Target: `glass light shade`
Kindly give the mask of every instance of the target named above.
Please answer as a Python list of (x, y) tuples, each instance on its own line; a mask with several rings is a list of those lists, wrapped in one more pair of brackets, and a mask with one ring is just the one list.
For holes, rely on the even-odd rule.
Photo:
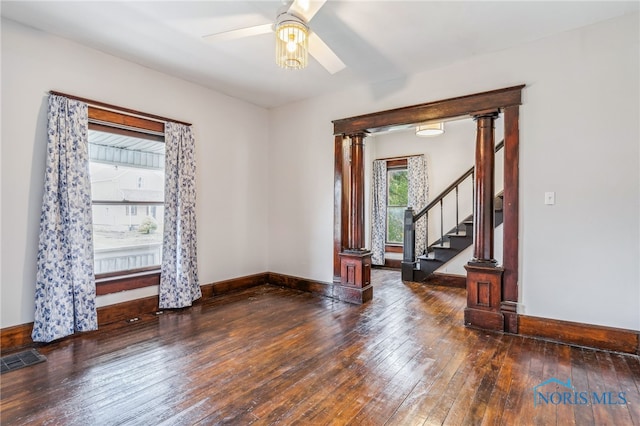
[(433, 123), (418, 125), (416, 128), (416, 136), (425, 136), (427, 137), (440, 135), (444, 133), (444, 122), (439, 122), (437, 123)]
[(281, 67), (287, 69), (301, 69), (306, 67), (308, 62), (308, 29), (303, 23), (295, 21), (284, 21), (279, 24), (276, 29), (276, 63)]

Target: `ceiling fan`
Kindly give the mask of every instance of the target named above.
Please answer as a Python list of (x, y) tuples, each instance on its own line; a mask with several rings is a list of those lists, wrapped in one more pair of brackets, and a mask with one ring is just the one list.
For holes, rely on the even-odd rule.
[(306, 55), (308, 51), (329, 73), (334, 74), (344, 69), (346, 65), (340, 59), (320, 38), (316, 33), (310, 31), (308, 23), (328, 0), (294, 0), (288, 7), (286, 6), (280, 10), (274, 23), (260, 25), (202, 36), (206, 41), (217, 42), (276, 32), (276, 61), (282, 68), (297, 69), (304, 68), (306, 64)]

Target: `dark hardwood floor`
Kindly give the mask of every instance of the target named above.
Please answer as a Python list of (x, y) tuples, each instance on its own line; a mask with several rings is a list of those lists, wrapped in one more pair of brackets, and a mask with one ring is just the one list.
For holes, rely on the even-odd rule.
[[(49, 359), (45, 362), (1, 375), (1, 421), (3, 425), (117, 425), (265, 424), (442, 425), (640, 425), (640, 361), (638, 357), (567, 346), (515, 336), (482, 332), (463, 327), (464, 289), (402, 282), (398, 271), (378, 270), (373, 271), (374, 300), (360, 307), (300, 292), (266, 285), (209, 299), (193, 308), (104, 327), (100, 332), (78, 336), (38, 348)], [(534, 387), (551, 378), (573, 386), (572, 390), (555, 382), (537, 388), (550, 401), (534, 400)]]

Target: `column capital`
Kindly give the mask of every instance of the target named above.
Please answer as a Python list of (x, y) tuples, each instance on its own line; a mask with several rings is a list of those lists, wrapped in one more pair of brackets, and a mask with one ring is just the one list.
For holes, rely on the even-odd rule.
[(352, 144), (364, 144), (364, 140), (368, 134), (365, 132), (360, 132), (351, 134), (345, 136), (351, 139)]
[(474, 120), (477, 120), (483, 118), (495, 118), (499, 116), (500, 110), (498, 109), (491, 109), (487, 110), (477, 111), (470, 114)]

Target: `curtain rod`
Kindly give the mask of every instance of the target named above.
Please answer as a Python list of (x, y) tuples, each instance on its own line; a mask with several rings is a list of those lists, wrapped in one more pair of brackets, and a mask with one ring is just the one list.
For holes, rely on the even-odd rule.
[(84, 102), (92, 106), (99, 108), (115, 110), (117, 111), (140, 116), (146, 118), (164, 122), (169, 121), (177, 123), (188, 126), (192, 126), (192, 124), (185, 122), (152, 114), (142, 112), (105, 103), (60, 92), (51, 90), (49, 93), (54, 95), (67, 97), (67, 98), (79, 101)]
[(385, 161), (392, 160), (396, 160), (407, 159), (411, 157), (424, 156), (424, 154), (414, 154), (410, 155), (400, 156), (394, 157), (378, 158), (374, 160), (387, 160)]

